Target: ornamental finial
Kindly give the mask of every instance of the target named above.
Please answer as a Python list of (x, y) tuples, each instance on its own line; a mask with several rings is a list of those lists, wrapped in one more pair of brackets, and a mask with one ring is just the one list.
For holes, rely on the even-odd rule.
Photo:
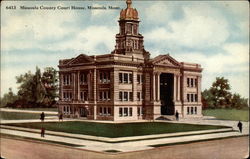
[(131, 8), (132, 0), (126, 0), (127, 6), (127, 8)]

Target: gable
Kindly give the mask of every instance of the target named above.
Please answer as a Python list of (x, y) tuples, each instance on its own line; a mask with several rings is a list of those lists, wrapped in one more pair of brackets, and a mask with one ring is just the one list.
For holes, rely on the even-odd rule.
[(170, 56), (168, 55), (160, 55), (156, 57), (155, 57), (152, 62), (152, 64), (156, 65), (165, 66), (179, 67), (180, 65), (180, 63)]
[(69, 65), (80, 64), (92, 63), (94, 60), (90, 57), (84, 54), (80, 54), (80, 55), (73, 59), (68, 63)]

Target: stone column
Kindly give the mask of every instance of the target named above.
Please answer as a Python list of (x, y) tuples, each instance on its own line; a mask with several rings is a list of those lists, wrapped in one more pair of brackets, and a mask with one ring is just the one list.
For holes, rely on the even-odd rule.
[(198, 101), (200, 104), (201, 100), (201, 78), (199, 75), (197, 78), (197, 95)]
[(160, 73), (157, 73), (157, 101), (160, 101)]
[(186, 77), (183, 73), (182, 78), (182, 87), (181, 85), (182, 89), (182, 98), (183, 102), (187, 102), (186, 95), (187, 79)]
[(92, 83), (92, 74), (90, 69), (89, 72), (87, 76), (88, 90), (88, 100), (92, 100), (92, 86), (91, 88), (92, 84), (91, 81)]
[(132, 78), (133, 76), (132, 81), (133, 82), (132, 85), (133, 97), (133, 101), (136, 101), (137, 99), (137, 72), (135, 71), (132, 72)]
[(58, 93), (60, 93), (59, 97), (60, 95), (61, 100), (63, 100), (63, 75), (64, 74), (60, 73), (60, 81), (59, 85), (60, 83), (59, 89), (60, 87), (60, 92)]
[(173, 95), (174, 93), (173, 100), (174, 101), (176, 101), (176, 90), (177, 92), (176, 85), (176, 77), (177, 79), (176, 74), (174, 74), (174, 91)]
[(177, 83), (178, 87), (177, 90), (178, 94), (177, 92), (177, 100), (180, 101), (180, 75), (176, 76), (178, 77)]
[(155, 101), (155, 92), (156, 94), (155, 88), (156, 84), (155, 86), (155, 74), (153, 71), (152, 76), (152, 100)]
[(75, 76), (75, 72), (73, 72), (72, 74), (71, 72), (72, 82), (73, 90), (72, 94), (73, 102), (76, 98), (75, 94), (76, 90), (76, 83), (75, 79), (76, 81)]
[(77, 71), (77, 100), (80, 100), (80, 71)]
[(94, 69), (93, 78), (93, 97), (94, 109), (94, 113), (93, 111), (94, 115), (93, 113), (94, 117), (94, 120), (96, 120), (97, 111), (96, 104), (96, 99), (97, 101), (96, 94), (97, 85), (96, 74), (96, 68)]

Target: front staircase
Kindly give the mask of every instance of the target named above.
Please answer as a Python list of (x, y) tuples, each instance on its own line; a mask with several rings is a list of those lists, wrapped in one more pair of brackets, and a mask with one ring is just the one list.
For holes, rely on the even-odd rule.
[(155, 119), (157, 120), (161, 120), (174, 121), (176, 120), (175, 115), (162, 115), (159, 117)]

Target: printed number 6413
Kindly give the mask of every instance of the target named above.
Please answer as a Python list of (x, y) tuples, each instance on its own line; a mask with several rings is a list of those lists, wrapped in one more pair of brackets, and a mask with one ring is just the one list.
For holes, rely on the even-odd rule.
[(6, 6), (6, 9), (16, 9), (16, 6)]

